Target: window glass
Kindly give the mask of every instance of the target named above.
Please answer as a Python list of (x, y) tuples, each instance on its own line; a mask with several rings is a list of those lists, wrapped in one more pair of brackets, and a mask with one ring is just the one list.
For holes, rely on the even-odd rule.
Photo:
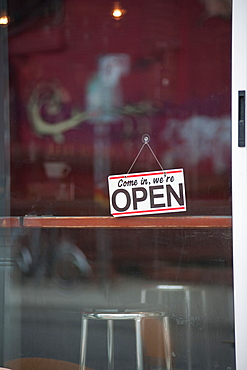
[[(13, 215), (35, 214), (40, 215), (109, 215), (107, 175), (127, 173), (141, 147), (143, 134), (150, 134), (150, 144), (163, 169), (184, 168), (188, 203), (188, 214), (230, 214), (230, 48), (231, 32), (230, 11), (225, 8), (211, 9), (208, 1), (191, 0), (183, 4), (176, 1), (140, 1), (119, 3), (126, 11), (120, 20), (113, 19), (111, 12), (116, 3), (108, 1), (101, 3), (97, 1), (73, 1), (40, 2), (27, 1), (25, 8), (10, 0), (9, 10), (12, 21), (9, 27), (9, 47), (11, 114), (11, 210)], [(136, 172), (159, 170), (159, 165), (148, 149), (144, 149), (131, 171)]]
[[(234, 348), (232, 294), (232, 247), (230, 223), (231, 209), (230, 88), (231, 10), (226, 1), (189, 0), (185, 1), (163, 0), (124, 0), (120, 2), (92, 0), (53, 0), (47, 1), (29, 0), (20, 5), (17, 1), (9, 0), (7, 9), (10, 22), (8, 28), (10, 135), (10, 202), (11, 216), (20, 217), (21, 226), (11, 230), (10, 253), (15, 262), (9, 274), (11, 305), (18, 308), (18, 351), (14, 350), (10, 340), (6, 339), (5, 364), (14, 370), (20, 365), (20, 359), (35, 358), (64, 361), (98, 370), (110, 368), (125, 369), (234, 369)], [(169, 170), (184, 169), (185, 195), (176, 189), (170, 190), (170, 199), (180, 202), (186, 198), (186, 212), (161, 213), (151, 219), (149, 215), (116, 218), (111, 216), (108, 183), (108, 176)], [(144, 190), (132, 191), (127, 183), (122, 194), (135, 194), (137, 212), (146, 194)], [(149, 188), (152, 209), (160, 202), (159, 188)], [(147, 146), (143, 141), (145, 135), (150, 138)], [(145, 315), (135, 317), (133, 312)]]

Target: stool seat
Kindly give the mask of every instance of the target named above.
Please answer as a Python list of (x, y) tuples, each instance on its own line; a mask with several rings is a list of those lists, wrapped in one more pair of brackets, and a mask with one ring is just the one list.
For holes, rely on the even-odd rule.
[(169, 324), (167, 315), (163, 312), (147, 310), (123, 309), (95, 309), (93, 310), (86, 310), (81, 312), (82, 318), (81, 341), (81, 362), (82, 370), (87, 369), (85, 368), (86, 360), (87, 339), (88, 327), (88, 320), (106, 320), (107, 326), (108, 370), (114, 370), (114, 329), (113, 322), (116, 320), (134, 320), (135, 324), (136, 350), (137, 370), (144, 370), (143, 359), (143, 352), (142, 329), (141, 323), (143, 319), (157, 319), (162, 320), (163, 326), (163, 332), (166, 357), (165, 359), (166, 363), (166, 369), (171, 370), (171, 356), (170, 341)]
[[(146, 304), (155, 301), (160, 310), (165, 310), (167, 314), (171, 319), (170, 324), (172, 327), (173, 344), (176, 330), (179, 326), (180, 333), (176, 337), (176, 348), (179, 348), (180, 354), (184, 352), (184, 358), (186, 358), (186, 365), (187, 370), (191, 370), (194, 369), (193, 356), (192, 352), (196, 346), (191, 344), (195, 343), (195, 330), (200, 327), (193, 324), (193, 320), (195, 317), (200, 318), (201, 326), (206, 324), (207, 313), (206, 292), (205, 288), (193, 285), (167, 284), (159, 284), (161, 285), (149, 286), (141, 290), (141, 303)], [(205, 355), (205, 362), (208, 369), (210, 368), (210, 354), (206, 336), (205, 334), (205, 330), (199, 330), (200, 340), (204, 344), (203, 355)], [(183, 335), (184, 340), (180, 342), (182, 326), (186, 332)], [(173, 325), (175, 321), (176, 326)]]
[(112, 309), (107, 309), (103, 310), (96, 310), (82, 311), (82, 318), (92, 319), (109, 320), (130, 320), (142, 318), (162, 318), (166, 316), (167, 315), (163, 312), (143, 311), (132, 310), (128, 309), (124, 310)]

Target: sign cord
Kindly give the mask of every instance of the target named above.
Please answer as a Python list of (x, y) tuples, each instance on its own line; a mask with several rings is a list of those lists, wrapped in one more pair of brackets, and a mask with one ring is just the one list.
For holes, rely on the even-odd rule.
[(144, 142), (142, 146), (134, 160), (127, 173), (128, 175), (129, 173), (133, 167), (141, 153), (145, 145), (147, 145), (154, 157), (157, 162), (162, 170), (164, 171), (164, 169), (159, 161), (151, 147), (148, 142), (150, 141), (150, 139), (149, 135), (143, 135), (143, 142)]
[(127, 173), (128, 175), (131, 169), (132, 169), (140, 154), (143, 148), (146, 144), (147, 143), (144, 143), (138, 153), (132, 164), (129, 169)]
[(164, 171), (164, 169), (156, 156), (151, 147), (147, 142), (146, 144), (149, 148), (154, 157), (162, 170)]

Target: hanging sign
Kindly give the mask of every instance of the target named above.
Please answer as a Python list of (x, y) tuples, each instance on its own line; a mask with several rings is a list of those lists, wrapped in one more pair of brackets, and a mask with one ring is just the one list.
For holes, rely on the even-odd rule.
[(184, 177), (183, 169), (173, 169), (169, 170), (165, 170), (137, 173), (132, 173), (117, 175), (110, 175), (108, 178), (109, 193), (110, 201), (110, 210), (112, 215), (116, 217), (123, 216), (129, 216), (175, 212), (181, 212), (186, 211), (186, 203)]

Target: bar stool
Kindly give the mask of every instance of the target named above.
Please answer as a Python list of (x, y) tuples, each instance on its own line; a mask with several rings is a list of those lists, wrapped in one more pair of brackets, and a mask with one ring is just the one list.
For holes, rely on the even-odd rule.
[[(206, 295), (205, 289), (196, 286), (172, 284), (159, 284), (161, 285), (152, 286), (141, 290), (141, 303), (146, 304), (155, 301), (159, 309), (166, 311), (168, 317), (172, 317), (179, 327), (184, 326), (186, 331), (185, 336), (186, 340), (184, 341), (183, 346), (186, 350), (187, 362), (186, 366), (188, 370), (192, 370), (193, 366), (192, 351), (193, 344), (192, 324), (193, 328), (197, 326), (205, 327), (206, 325), (207, 314)], [(205, 360), (208, 370), (210, 367), (210, 353), (207, 339), (204, 334), (204, 346)], [(202, 330), (200, 330), (200, 334), (202, 334)]]
[(144, 370), (143, 357), (143, 343), (142, 320), (147, 319), (157, 319), (162, 320), (164, 345), (166, 370), (172, 370), (171, 360), (170, 339), (169, 324), (167, 315), (162, 312), (143, 311), (135, 310), (122, 310), (109, 309), (105, 310), (98, 310), (82, 311), (81, 343), (81, 362), (82, 370), (85, 370), (86, 360), (88, 325), (88, 320), (102, 320), (106, 321), (107, 327), (107, 336), (108, 370), (114, 370), (114, 320), (134, 320), (135, 324), (136, 359), (137, 366), (137, 370)]

